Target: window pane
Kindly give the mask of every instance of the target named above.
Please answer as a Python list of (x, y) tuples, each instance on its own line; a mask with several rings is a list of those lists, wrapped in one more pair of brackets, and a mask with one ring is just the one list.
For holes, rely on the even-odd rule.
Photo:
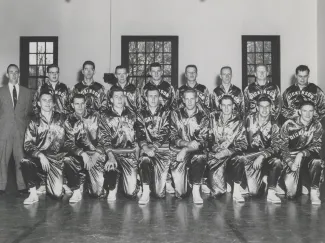
[(35, 89), (36, 91), (37, 87), (37, 83), (36, 78), (29, 78), (28, 81), (28, 88), (33, 89)]
[(43, 85), (45, 80), (43, 79), (45, 78), (38, 78), (37, 81), (37, 87), (39, 87)]
[(247, 75), (254, 75), (255, 73), (255, 65), (247, 65)]
[(255, 82), (255, 77), (248, 77), (248, 85)]
[(30, 42), (29, 45), (29, 53), (36, 53), (36, 47), (37, 45), (36, 44), (38, 43), (34, 42)]
[(29, 57), (29, 64), (32, 65), (36, 65), (36, 59), (37, 55), (35, 54), (30, 54)]
[(53, 53), (53, 42), (46, 42), (46, 52), (49, 53)]
[(252, 42), (248, 41), (247, 44), (247, 52), (255, 52), (255, 49), (254, 42)]
[(136, 42), (129, 42), (129, 52), (136, 52), (137, 51), (137, 47)]
[(143, 53), (139, 53), (138, 56), (138, 62), (136, 63), (141, 64), (145, 64), (145, 54)]
[(256, 64), (263, 64), (263, 54), (262, 53), (258, 53), (257, 55), (256, 53)]
[(36, 72), (37, 68), (37, 66), (29, 66), (29, 76), (37, 76)]
[(171, 52), (172, 51), (171, 48), (172, 50), (171, 46), (171, 42), (170, 41), (168, 42), (164, 42), (164, 52)]
[(134, 77), (129, 77), (129, 83), (134, 84), (135, 86), (136, 82), (136, 78)]
[(53, 64), (53, 54), (46, 54), (46, 64)]
[(138, 42), (138, 52), (145, 52), (145, 42)]
[(264, 44), (264, 52), (271, 52), (271, 41), (265, 41)]
[(272, 75), (272, 65), (267, 65), (267, 67), (269, 75)]
[(45, 42), (38, 42), (38, 47), (37, 52), (40, 53), (45, 53)]
[(146, 42), (146, 52), (153, 52), (154, 50), (154, 42)]
[(146, 64), (150, 64), (154, 62), (154, 54), (152, 53), (148, 54), (146, 56)]
[(169, 53), (165, 53), (164, 56), (164, 63), (167, 64), (171, 64), (171, 54)]
[(144, 76), (145, 74), (145, 66), (143, 65), (138, 65), (138, 69), (137, 76)]
[(163, 66), (164, 74), (163, 72), (164, 76), (171, 76), (171, 65), (165, 65)]
[(44, 65), (45, 63), (45, 54), (38, 54), (37, 57), (37, 64), (40, 65)]
[(129, 64), (136, 64), (137, 63), (136, 54), (129, 54)]
[(45, 76), (46, 74), (46, 66), (39, 66), (37, 67), (38, 71), (38, 76)]
[(271, 53), (265, 53), (264, 56), (264, 63), (267, 64), (271, 64), (272, 62)]
[(257, 41), (255, 42), (256, 48), (256, 52), (263, 52), (263, 41)]
[(155, 52), (162, 52), (163, 48), (163, 42), (155, 42)]
[(159, 53), (155, 55), (155, 62), (162, 63), (163, 62), (163, 58), (162, 53)]
[(247, 56), (247, 64), (255, 64), (255, 54), (253, 53), (248, 53)]
[(133, 76), (136, 76), (137, 74), (137, 65), (133, 65), (132, 70)]

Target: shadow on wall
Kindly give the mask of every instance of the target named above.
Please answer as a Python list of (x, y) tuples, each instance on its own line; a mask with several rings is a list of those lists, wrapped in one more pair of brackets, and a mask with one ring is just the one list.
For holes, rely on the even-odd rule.
[(217, 75), (215, 81), (216, 86), (218, 86), (222, 84), (222, 80), (220, 75)]
[(77, 73), (77, 79), (76, 79), (78, 83), (83, 81), (84, 77), (82, 73), (82, 69), (80, 69)]
[(294, 74), (293, 74), (290, 79), (290, 85), (291, 85), (295, 84), (296, 80), (296, 78)]
[(8, 84), (9, 79), (7, 78), (6, 73), (3, 73), (2, 77), (0, 81), (0, 87), (1, 87)]

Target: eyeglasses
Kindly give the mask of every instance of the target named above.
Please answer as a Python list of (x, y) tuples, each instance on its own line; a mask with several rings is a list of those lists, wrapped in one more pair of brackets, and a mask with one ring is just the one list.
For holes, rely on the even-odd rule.
[(54, 74), (58, 74), (60, 72), (49, 72), (49, 74), (53, 75)]

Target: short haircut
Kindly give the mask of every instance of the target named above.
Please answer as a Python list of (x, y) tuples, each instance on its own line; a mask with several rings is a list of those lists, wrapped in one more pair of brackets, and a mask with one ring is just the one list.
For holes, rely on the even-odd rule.
[(160, 94), (159, 90), (156, 86), (149, 83), (149, 84), (145, 92), (145, 96), (147, 96), (149, 91), (157, 91), (159, 96), (160, 96)]
[(309, 66), (303, 65), (299, 65), (296, 69), (295, 73), (296, 73), (297, 76), (298, 72), (302, 72), (307, 71), (309, 75), (310, 71), (311, 70), (307, 67)]
[(309, 100), (303, 100), (300, 104), (300, 108), (301, 110), (303, 106), (309, 105), (313, 107), (315, 110), (315, 106), (314, 102), (313, 102)]
[(53, 100), (53, 92), (52, 94), (51, 90), (47, 89), (42, 89), (39, 96), (39, 101), (40, 101), (42, 96), (45, 95), (50, 95), (52, 98)]
[(259, 66), (260, 67), (265, 67), (266, 71), (268, 71), (267, 65), (263, 64), (257, 64), (255, 70), (256, 72)]
[(9, 74), (9, 68), (12, 67), (16, 67), (18, 69), (19, 73), (20, 71), (19, 67), (15, 64), (9, 64), (7, 68), (7, 74)]
[(187, 65), (185, 68), (185, 74), (187, 70), (189, 68), (195, 68), (196, 72), (198, 72), (197, 66), (193, 64), (189, 64), (191, 65)]
[(151, 69), (151, 68), (156, 67), (157, 67), (161, 68), (161, 64), (157, 62), (152, 63), (150, 65), (150, 71)]
[(82, 68), (84, 69), (86, 65), (92, 65), (94, 70), (95, 70), (95, 65), (93, 61), (88, 60), (84, 62)]
[(220, 70), (220, 75), (224, 69), (229, 69), (231, 72), (232, 74), (232, 68), (229, 66), (223, 66)]
[(112, 98), (114, 94), (114, 93), (119, 92), (123, 92), (124, 94), (124, 90), (119, 86), (116, 85), (112, 86), (109, 92), (109, 98)]
[(221, 105), (223, 100), (231, 100), (232, 102), (232, 104), (234, 104), (234, 100), (232, 96), (228, 95), (224, 95), (224, 97), (223, 95), (219, 102), (220, 106)]
[(122, 65), (118, 65), (117, 67), (116, 65), (115, 72), (116, 74), (117, 70), (121, 69), (125, 69), (128, 74), (128, 68), (127, 67)]
[(49, 73), (49, 70), (52, 68), (57, 68), (59, 73), (60, 70), (59, 67), (57, 64), (52, 64), (48, 66), (47, 67), (47, 73)]
[(84, 95), (80, 93), (76, 93), (73, 97), (72, 99), (72, 103), (74, 103), (74, 100), (77, 99), (84, 99), (85, 102), (86, 100), (85, 95)]
[(266, 101), (270, 103), (271, 106), (273, 103), (271, 99), (268, 95), (260, 95), (260, 96), (257, 100), (257, 105), (259, 106), (261, 102), (262, 102)]
[(185, 94), (188, 93), (194, 93), (196, 98), (197, 96), (197, 91), (193, 88), (188, 87), (188, 89), (187, 87), (183, 93), (183, 98), (185, 98)]

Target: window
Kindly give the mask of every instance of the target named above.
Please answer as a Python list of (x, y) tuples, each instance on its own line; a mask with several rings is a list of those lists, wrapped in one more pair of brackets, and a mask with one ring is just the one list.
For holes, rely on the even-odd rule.
[(20, 57), (21, 81), (21, 85), (32, 89), (36, 89), (42, 84), (43, 84), (47, 77), (46, 74), (46, 69), (49, 64), (58, 64), (58, 37), (20, 37), (20, 51), (21, 55)]
[(150, 63), (158, 62), (162, 65), (163, 71), (163, 79), (171, 83), (176, 89), (178, 85), (178, 36), (122, 36), (122, 65), (123, 65), (129, 68), (129, 81), (141, 89), (148, 80)]
[(268, 79), (272, 82), (276, 84), (280, 87), (280, 36), (242, 36), (242, 87), (243, 89), (248, 85), (253, 82), (255, 82), (255, 71), (256, 65), (260, 64), (264, 64), (267, 66), (269, 74)]

